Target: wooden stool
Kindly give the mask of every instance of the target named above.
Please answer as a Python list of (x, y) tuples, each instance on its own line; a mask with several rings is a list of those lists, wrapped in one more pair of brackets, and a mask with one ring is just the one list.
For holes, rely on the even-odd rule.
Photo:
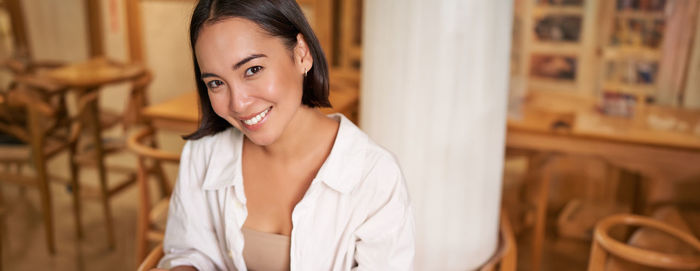
[[(645, 217), (627, 214), (619, 214), (605, 218), (597, 224), (594, 235), (594, 239), (591, 251), (588, 268), (589, 271), (607, 270), (611, 253), (614, 256), (630, 262), (650, 267), (669, 269), (692, 270), (697, 270), (700, 266), (700, 246), (700, 242), (697, 238), (682, 230), (660, 221)], [(652, 228), (670, 235), (685, 243), (695, 250), (696, 254), (692, 255), (684, 255), (653, 251), (626, 244), (614, 239), (610, 235), (611, 228), (619, 225), (638, 226)]]
[[(142, 260), (146, 255), (149, 240), (150, 241), (162, 242), (165, 228), (156, 223), (166, 216), (169, 204), (169, 200), (172, 189), (170, 185), (167, 181), (162, 171), (161, 162), (179, 163), (180, 155), (176, 153), (171, 153), (158, 149), (154, 143), (155, 131), (151, 128), (147, 128), (139, 131), (130, 136), (127, 143), (129, 149), (138, 155), (138, 171), (139, 203), (139, 213), (137, 221), (136, 256), (137, 262)], [(158, 178), (160, 186), (161, 198), (154, 204), (152, 204), (148, 180), (151, 174), (155, 174)], [(154, 164), (150, 167), (146, 164), (149, 160)]]

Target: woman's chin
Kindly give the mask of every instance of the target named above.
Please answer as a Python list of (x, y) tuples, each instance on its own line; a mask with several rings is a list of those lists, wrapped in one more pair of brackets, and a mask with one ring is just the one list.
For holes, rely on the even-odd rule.
[(256, 145), (261, 146), (267, 146), (275, 142), (276, 138), (264, 135), (256, 134), (246, 134), (246, 136), (250, 141)]

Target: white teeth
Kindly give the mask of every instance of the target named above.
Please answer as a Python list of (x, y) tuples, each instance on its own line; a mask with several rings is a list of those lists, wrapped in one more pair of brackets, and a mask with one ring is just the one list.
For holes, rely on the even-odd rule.
[(243, 122), (247, 125), (254, 125), (264, 118), (270, 109), (271, 108), (268, 108), (256, 116), (251, 118), (247, 120), (243, 120)]

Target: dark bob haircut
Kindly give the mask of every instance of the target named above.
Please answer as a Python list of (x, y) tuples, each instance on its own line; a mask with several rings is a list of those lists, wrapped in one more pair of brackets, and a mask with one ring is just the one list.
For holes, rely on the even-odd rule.
[(215, 113), (209, 100), (207, 87), (202, 79), (194, 49), (199, 33), (204, 25), (231, 18), (241, 18), (249, 20), (255, 23), (272, 36), (281, 38), (289, 50), (293, 49), (297, 42), (297, 35), (301, 33), (307, 44), (313, 60), (313, 65), (304, 79), (303, 84), (302, 104), (311, 107), (331, 107), (328, 99), (329, 91), (329, 77), (326, 59), (319, 42), (298, 5), (294, 0), (200, 0), (194, 9), (190, 25), (190, 43), (192, 51), (195, 77), (200, 101), (201, 121), (198, 130), (191, 134), (183, 137), (188, 140), (197, 139), (223, 131), (232, 125)]

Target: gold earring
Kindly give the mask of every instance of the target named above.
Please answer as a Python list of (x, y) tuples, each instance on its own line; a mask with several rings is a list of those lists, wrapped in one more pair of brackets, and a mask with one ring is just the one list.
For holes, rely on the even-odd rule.
[(307, 75), (308, 70), (305, 68), (304, 77), (308, 76)]

